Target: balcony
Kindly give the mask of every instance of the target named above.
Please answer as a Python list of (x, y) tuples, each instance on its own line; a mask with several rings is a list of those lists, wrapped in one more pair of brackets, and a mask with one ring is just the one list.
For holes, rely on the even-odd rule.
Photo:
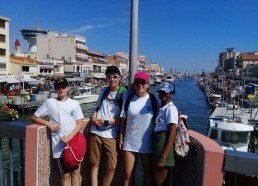
[(80, 45), (75, 45), (75, 48), (78, 49), (86, 51), (88, 51), (88, 47), (87, 47)]

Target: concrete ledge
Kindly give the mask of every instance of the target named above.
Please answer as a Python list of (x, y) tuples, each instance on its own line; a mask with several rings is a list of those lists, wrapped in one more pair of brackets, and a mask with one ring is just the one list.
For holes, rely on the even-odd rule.
[(224, 155), (224, 151), (221, 147), (221, 146), (209, 138), (196, 132), (192, 131), (190, 131), (190, 135), (201, 143), (205, 151), (205, 160), (203, 171), (204, 171), (203, 180), (203, 185), (206, 186), (221, 186), (223, 181), (223, 167)]
[[(191, 142), (189, 156), (183, 159), (176, 158), (176, 165), (173, 169), (172, 178), (173, 186), (195, 185), (212, 186), (222, 186), (223, 175), (222, 168), (223, 166), (224, 152), (221, 147), (212, 140), (200, 134), (190, 130)], [(45, 185), (56, 186), (61, 185), (60, 181), (60, 177), (57, 165), (52, 156), (50, 135), (50, 131), (46, 127), (39, 125), (31, 125), (26, 127), (26, 138), (25, 161), (25, 185), (29, 186), (33, 185), (38, 186), (47, 186)], [(82, 185), (86, 186), (90, 185), (90, 177), (88, 155), (88, 150), (81, 165)], [(122, 173), (122, 166), (121, 155), (119, 152), (118, 164), (112, 185), (121, 185)], [(88, 141), (90, 137), (90, 118), (84, 118), (84, 128), (83, 132)], [(101, 185), (103, 179), (105, 163), (101, 162), (99, 170), (99, 184)]]

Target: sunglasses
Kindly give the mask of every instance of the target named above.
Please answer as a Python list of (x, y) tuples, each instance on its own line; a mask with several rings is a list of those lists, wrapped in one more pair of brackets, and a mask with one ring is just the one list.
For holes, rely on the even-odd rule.
[(107, 76), (108, 81), (109, 80), (114, 79), (116, 79), (120, 76), (118, 75), (111, 75)]
[(55, 88), (57, 90), (64, 89), (69, 86), (66, 85), (60, 85)]
[(134, 84), (137, 86), (141, 84), (143, 87), (147, 82), (144, 80), (139, 79), (139, 80), (134, 81)]
[(159, 90), (158, 93), (159, 94), (166, 95), (169, 94), (164, 91)]

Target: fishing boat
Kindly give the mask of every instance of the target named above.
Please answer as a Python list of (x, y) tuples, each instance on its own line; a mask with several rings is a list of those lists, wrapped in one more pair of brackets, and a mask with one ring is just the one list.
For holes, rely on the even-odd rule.
[(73, 95), (73, 99), (77, 100), (80, 103), (78, 104), (82, 104), (96, 102), (99, 96), (98, 94), (95, 94), (95, 87), (89, 86), (87, 85), (83, 87), (79, 87), (78, 90), (78, 95), (74, 96)]
[(166, 82), (173, 83), (175, 78), (174, 77), (173, 75), (167, 75), (164, 80)]
[(247, 152), (249, 151), (248, 147), (249, 147), (251, 133), (255, 130), (254, 125), (250, 123), (252, 120), (256, 120), (256, 111), (244, 108), (238, 109), (234, 109), (235, 108), (230, 106), (226, 107), (217, 107), (209, 118), (209, 127), (207, 136), (215, 141), (222, 146), (223, 149), (227, 149)]

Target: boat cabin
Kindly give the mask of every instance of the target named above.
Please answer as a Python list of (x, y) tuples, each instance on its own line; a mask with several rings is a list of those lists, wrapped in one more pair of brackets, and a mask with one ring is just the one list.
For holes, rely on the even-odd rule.
[(228, 149), (242, 151), (248, 152), (248, 145), (250, 141), (250, 137), (251, 133), (254, 129), (255, 128), (251, 125), (244, 124), (235, 122), (236, 120), (221, 121), (217, 120), (212, 120), (211, 118), (207, 137), (208, 136), (215, 141), (223, 147), (223, 149)]

